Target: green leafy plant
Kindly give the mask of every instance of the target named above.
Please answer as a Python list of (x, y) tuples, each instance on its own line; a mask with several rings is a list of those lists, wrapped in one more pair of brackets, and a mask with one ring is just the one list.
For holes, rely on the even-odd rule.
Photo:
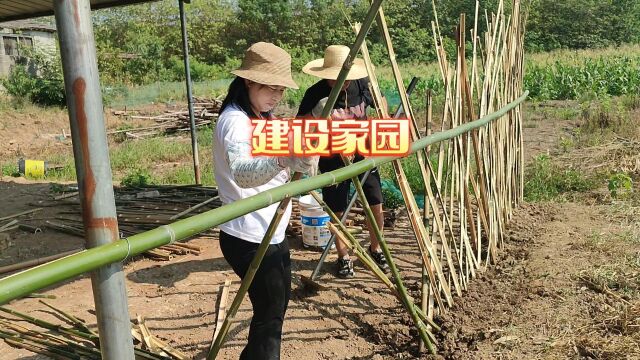
[(400, 207), (404, 205), (404, 201), (402, 195), (400, 191), (395, 185), (393, 181), (389, 180), (383, 180), (381, 181), (384, 206), (385, 209), (395, 209)]
[(50, 52), (32, 49), (21, 49), (21, 56), (13, 67), (7, 79), (2, 81), (3, 86), (12, 97), (17, 105), (23, 105), (26, 98), (34, 104), (46, 106), (64, 106), (66, 102), (64, 83), (60, 58), (57, 52)]
[(141, 169), (136, 169), (124, 176), (121, 181), (121, 185), (128, 187), (144, 187), (153, 184), (153, 180), (151, 174), (147, 170)]
[(20, 175), (17, 164), (6, 163), (6, 164), (1, 165), (0, 169), (0, 173), (2, 176), (6, 176), (19, 177)]
[(626, 198), (632, 193), (633, 189), (633, 182), (630, 176), (625, 173), (615, 173), (609, 177), (608, 182), (608, 187), (610, 194), (612, 198)]

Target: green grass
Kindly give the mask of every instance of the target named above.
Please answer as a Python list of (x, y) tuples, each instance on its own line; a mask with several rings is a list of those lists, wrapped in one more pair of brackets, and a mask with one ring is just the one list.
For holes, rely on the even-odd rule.
[[(103, 96), (107, 105), (117, 108), (126, 107), (132, 107), (155, 103), (167, 103), (186, 102), (186, 86), (184, 82), (160, 82), (151, 84), (133, 87), (118, 85), (109, 86), (103, 88)], [(194, 96), (203, 97), (217, 97), (225, 94), (231, 79), (219, 79), (193, 83), (193, 92)]]
[(126, 169), (133, 169), (161, 163), (176, 162), (191, 156), (191, 151), (190, 142), (182, 141), (176, 141), (175, 139), (159, 137), (155, 137), (138, 141), (125, 142), (114, 149), (111, 153), (111, 166), (116, 171)]
[[(186, 165), (181, 165), (164, 174), (159, 175), (153, 178), (155, 183), (160, 184), (195, 184), (195, 177), (192, 164), (190, 163)], [(202, 185), (215, 185), (216, 183), (213, 174), (213, 166), (210, 161), (202, 163), (202, 159), (200, 165), (201, 177)]]
[(595, 189), (598, 184), (598, 179), (592, 176), (588, 176), (577, 170), (571, 169), (567, 169), (557, 164), (553, 163), (550, 157), (546, 155), (538, 155), (526, 170), (525, 179), (524, 195), (526, 200), (531, 202), (542, 201), (559, 200), (568, 195), (585, 192)]
[(5, 163), (1, 165), (0, 166), (0, 175), (5, 176), (17, 176), (18, 174), (18, 167), (17, 162), (13, 162), (15, 163)]
[[(194, 184), (195, 180), (193, 172), (191, 141), (187, 138), (178, 139), (171, 137), (154, 137), (133, 141), (126, 141), (110, 146), (110, 156), (111, 166), (114, 182), (122, 181), (127, 182), (131, 185), (147, 183), (152, 184)], [(198, 130), (198, 137), (202, 180), (204, 184), (210, 185), (216, 184), (213, 178), (212, 155), (213, 132), (211, 127), (203, 127)], [(76, 172), (72, 152), (47, 155), (48, 164), (58, 167), (47, 172), (46, 179), (52, 181), (76, 181)], [(17, 173), (17, 159), (0, 163), (0, 169), (5, 177)]]
[(632, 244), (640, 245), (640, 232), (636, 229), (628, 229), (618, 234), (617, 235), (619, 239), (625, 242)]

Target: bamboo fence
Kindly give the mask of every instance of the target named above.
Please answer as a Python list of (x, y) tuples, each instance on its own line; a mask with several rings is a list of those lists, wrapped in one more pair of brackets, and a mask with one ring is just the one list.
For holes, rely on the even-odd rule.
[[(478, 35), (478, 1), (471, 38), (473, 49), (470, 60), (466, 53), (466, 19), (461, 15), (456, 38), (457, 51), (453, 60), (445, 52), (437, 15), (431, 27), (435, 43), (441, 77), (445, 88), (445, 101), (440, 131), (433, 131), (432, 94), (429, 90), (427, 99), (426, 134), (421, 134), (404, 86), (381, 5), (382, 0), (374, 0), (355, 41), (334, 89), (340, 87), (358, 51), (362, 52), (370, 77), (372, 91), (379, 117), (387, 117), (375, 75), (375, 68), (367, 53), (365, 36), (375, 17), (387, 50), (403, 108), (410, 121), (412, 144), (409, 156), (416, 156), (424, 182), (425, 210), (420, 212), (398, 157), (371, 157), (353, 164), (345, 158), (346, 166), (331, 172), (304, 179), (296, 174), (290, 183), (235, 202), (105, 245), (80, 252), (10, 276), (0, 280), (0, 305), (4, 303), (97, 268), (188, 237), (268, 205), (280, 202), (279, 210), (270, 225), (270, 230), (276, 227), (292, 196), (311, 192), (320, 203), (324, 204), (313, 190), (352, 179), (362, 206), (362, 214), (369, 219), (391, 269), (392, 280), (381, 271), (343, 223), (327, 208), (332, 218), (331, 231), (354, 251), (369, 270), (397, 297), (414, 322), (422, 345), (432, 353), (437, 351), (435, 331), (440, 329), (432, 317), (452, 307), (454, 296), (463, 296), (477, 272), (497, 262), (505, 228), (523, 197), (523, 150), (521, 105), (528, 95), (523, 89), (524, 24), (520, 0), (513, 0), (510, 14), (506, 14), (503, 0), (499, 1), (497, 12), (489, 16), (485, 13), (488, 31)], [(376, 224), (357, 175), (386, 163), (392, 163), (404, 200), (423, 264), (421, 307), (409, 296), (383, 234)], [(224, 299), (224, 314), (218, 314), (216, 332), (208, 359), (215, 358), (224, 341), (230, 326), (265, 252), (259, 251), (231, 304), (227, 306), (228, 287)], [(322, 114), (327, 118), (338, 93), (333, 91)], [(268, 231), (261, 245), (262, 251), (267, 248), (272, 231)]]

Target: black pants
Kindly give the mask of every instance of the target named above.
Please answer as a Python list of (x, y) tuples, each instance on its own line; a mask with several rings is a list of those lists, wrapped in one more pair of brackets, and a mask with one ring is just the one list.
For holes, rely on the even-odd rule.
[[(286, 240), (277, 245), (270, 245), (248, 291), (253, 308), (253, 316), (250, 326), (248, 341), (240, 356), (240, 360), (280, 360), (280, 348), (283, 322), (291, 292), (291, 263), (288, 242)], [(243, 278), (247, 272), (250, 264), (257, 251), (259, 244), (246, 241), (220, 231), (220, 246), (224, 257), (239, 277)]]
[[(349, 200), (349, 195), (351, 180), (349, 179), (342, 182), (322, 189), (323, 200), (333, 212), (344, 212), (348, 206)], [(380, 175), (377, 168), (373, 168), (367, 178), (362, 184), (363, 189), (366, 199), (370, 206), (377, 205), (383, 203), (383, 197), (382, 193)], [(328, 157), (320, 157), (319, 162), (319, 170), (323, 173), (329, 172), (344, 167), (344, 163), (339, 155), (333, 155)], [(359, 154), (356, 154), (354, 163), (360, 161), (365, 158)], [(361, 181), (365, 174), (360, 174), (359, 177)]]

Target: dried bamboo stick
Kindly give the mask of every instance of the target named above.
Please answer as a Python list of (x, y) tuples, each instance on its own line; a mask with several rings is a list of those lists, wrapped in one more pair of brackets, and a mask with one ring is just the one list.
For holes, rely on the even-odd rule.
[(31, 214), (42, 210), (44, 208), (37, 208), (33, 209), (10, 215), (6, 216), (0, 218), (0, 221), (8, 220), (11, 219), (25, 215)]
[(215, 328), (214, 339), (217, 337), (222, 327), (224, 320), (226, 319), (227, 305), (228, 298), (231, 284), (231, 279), (226, 279), (224, 285), (220, 287), (221, 289), (221, 293), (220, 300), (216, 317), (217, 319)]

